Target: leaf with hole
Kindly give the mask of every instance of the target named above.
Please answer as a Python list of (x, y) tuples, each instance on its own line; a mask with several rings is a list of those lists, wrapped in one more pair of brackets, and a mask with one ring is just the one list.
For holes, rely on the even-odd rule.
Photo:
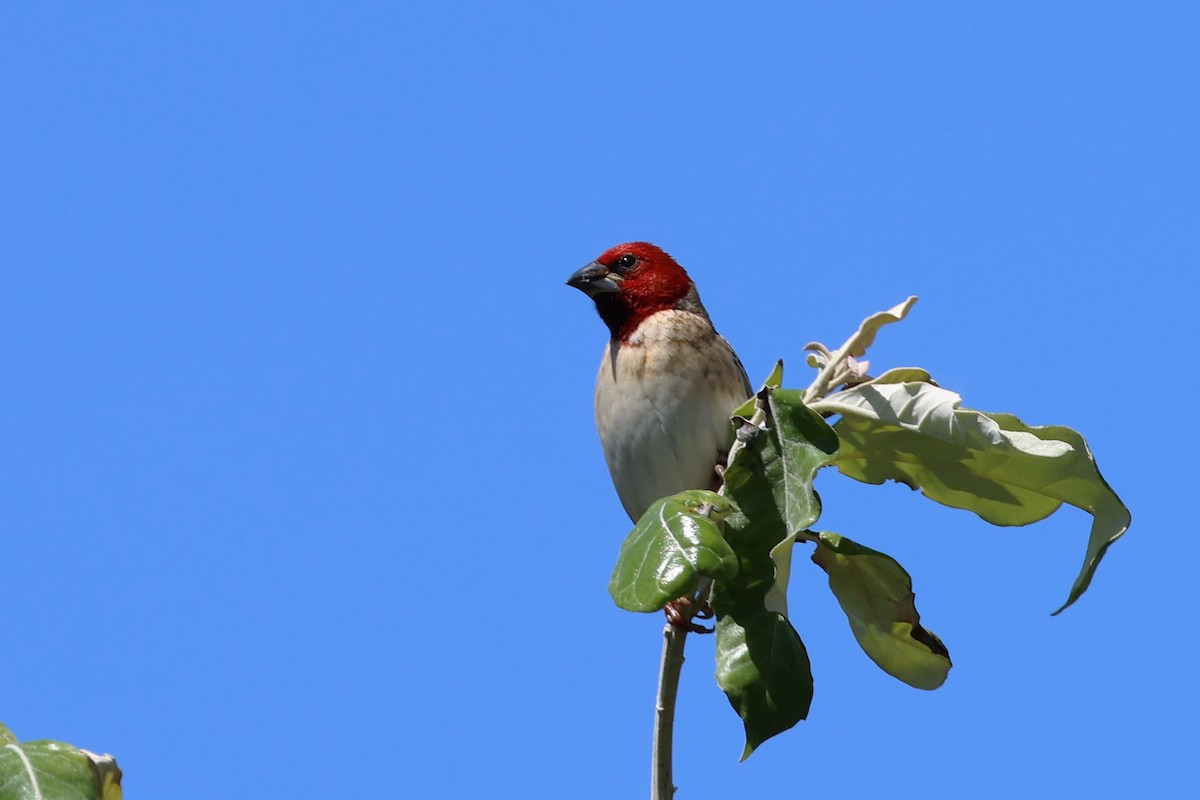
[(916, 688), (931, 690), (942, 686), (952, 665), (946, 648), (935, 634), (921, 626), (910, 576), (893, 558), (835, 534), (822, 531), (811, 559), (828, 574), (829, 585), (846, 615), (854, 636), (866, 654), (885, 672)]

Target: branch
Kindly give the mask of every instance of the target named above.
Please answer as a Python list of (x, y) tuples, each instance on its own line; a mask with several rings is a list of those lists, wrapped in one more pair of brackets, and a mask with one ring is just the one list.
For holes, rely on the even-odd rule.
[[(684, 657), (687, 629), (667, 623), (663, 632), (664, 641), (661, 660), (652, 749), (652, 789), (651, 800), (673, 800), (675, 789), (673, 781), (673, 729), (678, 688)], [(758, 398), (753, 418), (744, 424), (744, 430), (736, 437), (726, 461), (727, 468), (751, 435), (762, 427), (765, 420), (765, 394)], [(704, 580), (694, 596), (697, 603), (702, 603), (711, 590), (711, 581)], [(719, 492), (724, 495), (726, 487), (722, 485)]]
[(677, 693), (684, 657), (687, 630), (667, 623), (663, 632), (664, 641), (661, 660), (653, 739), (652, 790), (651, 800), (672, 800), (675, 790), (672, 773), (673, 755), (673, 728)]

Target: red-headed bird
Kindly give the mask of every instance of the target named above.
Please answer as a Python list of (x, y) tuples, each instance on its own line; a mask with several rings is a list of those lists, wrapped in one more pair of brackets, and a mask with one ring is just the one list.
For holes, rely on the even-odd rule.
[(655, 500), (689, 489), (710, 489), (718, 482), (714, 468), (725, 460), (729, 445), (731, 412), (753, 394), (743, 366), (729, 343), (716, 332), (689, 275), (670, 255), (651, 243), (635, 242), (612, 247), (570, 277), (567, 283), (590, 296), (611, 335), (604, 352), (595, 389), (596, 422), (604, 454), (614, 485), (624, 508), (635, 522)]

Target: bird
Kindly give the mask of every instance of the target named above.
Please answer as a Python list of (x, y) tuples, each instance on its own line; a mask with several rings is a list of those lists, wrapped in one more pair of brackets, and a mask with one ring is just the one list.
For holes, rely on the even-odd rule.
[(570, 276), (566, 283), (590, 296), (610, 335), (604, 349), (595, 388), (595, 418), (602, 449), (618, 498), (635, 523), (656, 500), (685, 490), (720, 488), (719, 466), (726, 459), (731, 441), (730, 416), (752, 393), (748, 377), (734, 349), (715, 329), (692, 279), (674, 258), (655, 244), (641, 241), (615, 245)]

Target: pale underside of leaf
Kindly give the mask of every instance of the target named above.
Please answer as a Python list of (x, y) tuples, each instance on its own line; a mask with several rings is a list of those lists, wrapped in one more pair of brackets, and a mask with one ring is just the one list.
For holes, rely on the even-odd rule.
[(830, 587), (847, 617), (854, 636), (866, 654), (885, 672), (916, 688), (931, 690), (942, 686), (952, 665), (947, 651), (939, 638), (921, 625), (909, 575), (894, 559), (836, 534), (821, 532), (812, 560), (828, 573)]
[(901, 321), (906, 317), (918, 298), (911, 296), (903, 302), (886, 311), (876, 313), (865, 319), (856, 332), (847, 343), (846, 350), (848, 355), (857, 358), (864, 356), (868, 348), (872, 345), (879, 330), (887, 325)]
[(1075, 601), (1087, 587), (1107, 547), (1124, 533), (1130, 523), (1128, 512), (1100, 474), (1082, 436), (1066, 427), (1028, 427), (1015, 417), (960, 408), (961, 398), (955, 393), (924, 382), (889, 382), (881, 379), (839, 392), (814, 403), (815, 410), (843, 417), (835, 426), (842, 443), (836, 464), (843, 474), (874, 485), (892, 479), (918, 489), (935, 502), (972, 511), (995, 525), (1024, 525), (1046, 518), (1065, 502), (1091, 513), (1094, 519), (1083, 566), (1061, 611)]

